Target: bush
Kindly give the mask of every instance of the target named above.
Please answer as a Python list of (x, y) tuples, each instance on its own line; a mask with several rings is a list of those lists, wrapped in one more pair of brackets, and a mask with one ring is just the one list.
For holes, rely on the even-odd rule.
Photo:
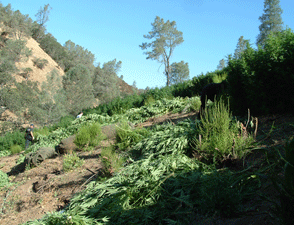
[(17, 131), (11, 132), (6, 133), (5, 135), (0, 137), (0, 151), (5, 151), (10, 150), (11, 146), (16, 145), (18, 145), (22, 147), (23, 149), (25, 146), (25, 137), (24, 133), (18, 130)]
[(238, 123), (237, 121), (233, 121), (231, 113), (229, 112), (229, 108), (220, 100), (219, 102), (215, 102), (209, 109), (206, 108), (202, 117), (201, 115), (201, 122), (197, 124), (198, 132), (194, 138), (195, 148), (195, 152), (198, 157), (208, 161), (209, 162), (218, 163), (223, 161), (229, 158), (236, 159), (240, 159), (245, 157), (248, 152), (248, 148), (253, 142), (254, 140), (251, 134), (244, 133), (243, 126)]
[(101, 159), (103, 164), (105, 175), (105, 176), (109, 176), (114, 172), (118, 172), (123, 165), (125, 161), (124, 157), (116, 152), (112, 147), (107, 147), (109, 148), (103, 148), (101, 152)]
[(48, 63), (49, 62), (45, 59), (36, 58), (34, 59), (33, 60), (34, 66), (36, 66), (40, 69), (43, 69)]
[(64, 172), (68, 172), (69, 171), (77, 168), (82, 166), (84, 164), (84, 160), (79, 158), (76, 153), (74, 153), (71, 155), (69, 154), (64, 156), (63, 161), (63, 170)]
[(10, 148), (11, 153), (14, 154), (20, 153), (23, 149), (21, 146), (17, 145), (12, 145)]
[(103, 138), (102, 136), (101, 127), (99, 123), (94, 123), (92, 124), (87, 124), (83, 126), (79, 129), (78, 133), (76, 136), (74, 143), (78, 146), (80, 147), (97, 146), (102, 139)]

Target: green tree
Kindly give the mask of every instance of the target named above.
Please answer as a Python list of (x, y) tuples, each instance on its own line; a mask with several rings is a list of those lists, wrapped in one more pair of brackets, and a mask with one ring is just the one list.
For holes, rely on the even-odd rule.
[(94, 70), (94, 68), (93, 64), (95, 60), (95, 56), (89, 51), (81, 46), (77, 45), (73, 42), (69, 40), (64, 45), (67, 54), (67, 58), (64, 63), (65, 65), (65, 71), (67, 71), (71, 68), (79, 64), (82, 64), (88, 67), (88, 69), (93, 70)]
[(94, 100), (92, 81), (92, 75), (90, 71), (85, 65), (79, 64), (69, 70), (63, 77), (63, 85), (68, 105), (67, 105), (69, 113), (73, 115), (77, 114), (80, 111), (85, 108), (89, 108), (93, 105), (95, 98)]
[(118, 80), (117, 72), (118, 73), (121, 67), (121, 61), (117, 62), (115, 58), (114, 60), (104, 63), (102, 69), (99, 64), (95, 69), (94, 72), (93, 80), (94, 96), (100, 100), (101, 102), (105, 103), (116, 97), (120, 95), (117, 82)]
[(260, 33), (257, 37), (257, 45), (264, 46), (264, 43), (271, 31), (272, 32), (278, 32), (282, 31), (283, 27), (283, 24), (281, 16), (282, 12), (283, 12), (280, 6), (280, 1), (278, 0), (265, 0), (264, 3), (264, 14), (258, 19), (261, 21), (261, 25), (259, 27)]
[(225, 68), (226, 66), (226, 64), (225, 59), (221, 59), (219, 62), (219, 65), (217, 66), (217, 70), (221, 70)]
[(245, 37), (241, 36), (238, 40), (238, 41), (234, 54), (234, 58), (238, 58), (237, 59), (241, 58), (242, 51), (243, 53), (248, 46), (249, 42), (250, 41), (243, 38)]
[(182, 62), (176, 63), (175, 62), (171, 64), (171, 70), (170, 83), (172, 84), (176, 84), (181, 83), (186, 80), (189, 79), (189, 68), (188, 63), (185, 63), (184, 61), (180, 61)]
[[(165, 23), (160, 17), (156, 16), (154, 23), (152, 23), (152, 31), (150, 31), (148, 35), (144, 35), (143, 37), (154, 41), (149, 43), (145, 42), (138, 46), (143, 50), (147, 50), (143, 53), (148, 57), (145, 59), (150, 59), (155, 60), (159, 62), (165, 66), (164, 73), (167, 80), (166, 85), (168, 86), (170, 85), (171, 73), (170, 59), (174, 51), (175, 47), (182, 43), (184, 41), (182, 32), (177, 30), (176, 23), (175, 21), (170, 22), (168, 19)], [(149, 48), (151, 48), (151, 51), (148, 51)]]
[(38, 41), (39, 41), (40, 37), (41, 39), (45, 34), (46, 28), (45, 23), (49, 21), (49, 16), (51, 8), (52, 9), (49, 4), (45, 5), (44, 5), (43, 9), (41, 6), (38, 12), (35, 16), (36, 17), (36, 21), (33, 25), (32, 32), (33, 30), (33, 38)]
[(49, 124), (55, 123), (59, 121), (61, 117), (66, 116), (66, 98), (62, 85), (61, 78), (57, 71), (53, 70), (52, 72), (47, 75), (47, 81), (42, 83), (42, 90), (39, 96), (38, 97), (40, 101), (40, 105), (39, 106), (42, 111), (43, 111), (42, 116), (42, 121)]

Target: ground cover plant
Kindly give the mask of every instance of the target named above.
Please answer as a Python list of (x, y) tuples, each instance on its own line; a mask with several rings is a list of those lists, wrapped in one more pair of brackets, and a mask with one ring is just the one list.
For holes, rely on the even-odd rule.
[[(129, 158), (127, 164), (106, 180), (99, 180), (91, 182), (86, 189), (73, 197), (69, 205), (63, 213), (55, 213), (49, 214), (40, 221), (31, 221), (26, 224), (52, 224), (51, 220), (58, 224), (70, 223), (77, 224), (125, 224), (127, 220), (133, 224), (160, 224), (164, 223), (179, 224), (187, 223), (195, 217), (204, 217), (214, 215), (229, 217), (246, 210), (242, 204), (256, 193), (260, 186), (259, 176), (254, 172), (249, 170), (242, 172), (234, 172), (227, 169), (217, 169), (216, 165), (223, 157), (216, 157), (212, 163), (207, 164), (190, 156), (191, 146), (194, 136), (205, 130), (205, 128), (200, 129), (200, 121), (185, 120), (176, 124), (165, 124), (156, 126), (151, 129), (147, 136), (141, 135), (139, 139), (135, 131), (125, 124), (118, 128), (124, 133), (119, 136), (120, 143), (128, 142), (127, 147), (123, 146), (120, 150)], [(212, 115), (222, 114), (216, 122), (221, 126), (224, 121), (223, 114), (230, 115), (227, 108), (216, 104), (216, 108), (211, 108)], [(91, 120), (102, 120), (102, 116), (90, 115), (82, 121), (78, 121), (80, 125)], [(230, 120), (226, 123), (233, 127), (233, 132), (241, 134), (237, 129), (237, 121)], [(105, 152), (103, 156), (109, 158), (113, 149)], [(128, 136), (134, 136), (134, 141), (127, 140)], [(248, 146), (239, 145), (246, 151)], [(229, 132), (224, 132), (228, 136), (233, 135)], [(107, 116), (105, 120), (112, 121)], [(242, 153), (237, 157), (243, 157)], [(218, 142), (217, 138), (214, 142)]]

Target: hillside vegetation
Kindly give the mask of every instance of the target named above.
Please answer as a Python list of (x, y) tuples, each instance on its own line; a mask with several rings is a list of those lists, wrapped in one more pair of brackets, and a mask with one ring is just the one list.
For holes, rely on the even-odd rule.
[(115, 97), (121, 97), (138, 92), (138, 89), (129, 85), (117, 76), (122, 64), (115, 59), (101, 65), (97, 62), (94, 62), (95, 56), (88, 50), (76, 44), (69, 40), (63, 45), (57, 42), (53, 35), (47, 32), (43, 23), (33, 21), (30, 17), (12, 9), (10, 4), (3, 6), (0, 2), (0, 54), (1, 58), (0, 65), (1, 84), (0, 93), (0, 97), (1, 133), (20, 127), (20, 125), (32, 123), (42, 125), (55, 123), (59, 121), (61, 117), (70, 115), (75, 116), (83, 109), (93, 107), (99, 104), (108, 102)]
[[(8, 35), (18, 35), (14, 40), (2, 32), (0, 73), (1, 77), (1, 104), (20, 116), (49, 123), (35, 130), (36, 138), (34, 144), (24, 151), (24, 138), (21, 129), (5, 133), (0, 139), (0, 151), (6, 171), (1, 173), (1, 212), (5, 221), (11, 222), (9, 213), (15, 215), (21, 214), (21, 206), (25, 205), (25, 200), (13, 198), (14, 191), (25, 182), (27, 191), (35, 190), (36, 194), (54, 192), (53, 196), (62, 198), (61, 191), (67, 184), (73, 185), (74, 189), (61, 207), (56, 207), (54, 212), (42, 211), (44, 217), (27, 216), (27, 224), (207, 224), (292, 224), (294, 210), (294, 143), (293, 139), (294, 129), (293, 109), (294, 33), (289, 29), (269, 35), (262, 46), (255, 49), (247, 42), (243, 50), (237, 55), (228, 57), (227, 65), (223, 68), (175, 85), (147, 90), (143, 93), (124, 96), (116, 86), (118, 73), (121, 63), (114, 60), (99, 66), (93, 66), (94, 55), (84, 48), (69, 41), (63, 46), (57, 43), (53, 36), (35, 28), (37, 24), (26, 18), (27, 29), (19, 33), (9, 29)], [(40, 90), (38, 84), (27, 80), (17, 83), (13, 77), (17, 70), (15, 62), (31, 57), (31, 51), (25, 47), (25, 39), (19, 39), (19, 35), (32, 35), (65, 72), (59, 86), (54, 86), (59, 78), (53, 70)], [(56, 156), (63, 169), (46, 174), (52, 159), (47, 159), (38, 165), (28, 163), (26, 156), (35, 154), (42, 148), (55, 149), (69, 137), (74, 150)], [(209, 104), (203, 116), (197, 117), (200, 106), (199, 94), (206, 84), (228, 80), (228, 88), (220, 100)], [(44, 174), (39, 175), (46, 183), (38, 188), (28, 181), (39, 168)], [(68, 174), (71, 182), (48, 185), (52, 173), (62, 180)], [(12, 18), (20, 12), (13, 12), (10, 8), (1, 6), (1, 13), (6, 13), (6, 18)], [(79, 175), (84, 178), (75, 186), (75, 175), (86, 170), (91, 171), (91, 176)], [(43, 199), (34, 201), (34, 211), (44, 206)], [(6, 169), (11, 156), (17, 160), (13, 168)], [(84, 110), (84, 116), (78, 120), (73, 116), (80, 110)], [(96, 170), (82, 166), (91, 159)], [(97, 107), (92, 107), (96, 99), (104, 99)], [(39, 59), (35, 64), (41, 66), (47, 62)], [(3, 25), (11, 28), (9, 21), (4, 21)], [(188, 113), (191, 117), (184, 119), (180, 117)], [(49, 52), (53, 45), (56, 51)]]

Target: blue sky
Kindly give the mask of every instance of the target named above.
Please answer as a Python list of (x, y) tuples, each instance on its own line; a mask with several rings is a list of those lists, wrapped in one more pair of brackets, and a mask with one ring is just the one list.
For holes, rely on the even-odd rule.
[[(234, 54), (239, 36), (244, 36), (255, 48), (256, 38), (259, 33), (258, 27), (261, 23), (258, 18), (263, 14), (264, 0), (82, 0), (4, 0), (0, 1), (5, 7), (9, 2), (14, 10), (19, 10), (23, 14), (28, 14), (34, 21), (36, 12), (47, 3), (52, 7), (47, 24), (47, 32), (51, 33), (62, 45), (69, 40), (89, 50), (95, 55), (96, 63), (104, 63), (115, 59), (122, 62), (122, 67), (118, 74), (123, 75), (123, 79), (131, 86), (135, 80), (138, 88), (155, 87), (163, 87), (166, 83), (166, 78), (163, 73), (164, 66), (153, 60), (147, 60), (145, 55), (139, 46), (144, 42), (150, 42), (142, 36), (152, 30), (151, 24), (157, 15), (165, 20), (175, 21), (178, 30), (183, 32), (184, 41), (181, 45), (177, 46), (171, 59), (171, 63), (183, 61), (188, 62), (190, 71), (190, 78), (215, 70), (221, 59), (225, 58), (229, 54)], [(280, 5), (283, 11), (282, 18), (285, 27), (294, 29), (294, 0), (280, 0)]]

